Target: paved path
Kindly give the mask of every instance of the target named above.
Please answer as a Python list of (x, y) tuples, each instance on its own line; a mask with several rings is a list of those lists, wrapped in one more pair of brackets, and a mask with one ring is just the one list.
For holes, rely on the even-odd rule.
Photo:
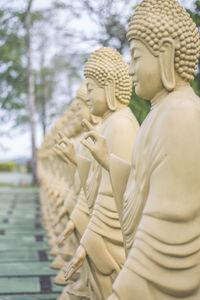
[(47, 254), (49, 250), (42, 223), (37, 189), (0, 189), (0, 300), (56, 300), (62, 288), (53, 284), (53, 278), (57, 272), (49, 268), (52, 257)]

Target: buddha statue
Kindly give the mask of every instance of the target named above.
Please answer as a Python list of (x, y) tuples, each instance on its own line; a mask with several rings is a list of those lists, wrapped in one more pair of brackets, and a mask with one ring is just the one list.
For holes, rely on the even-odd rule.
[[(62, 192), (65, 183), (65, 179), (63, 175), (61, 163), (56, 157), (52, 157), (53, 152), (52, 154), (51, 148), (54, 143), (55, 135), (56, 128), (61, 128), (62, 126), (63, 120), (61, 117), (56, 123), (54, 127), (48, 136), (48, 147), (43, 152), (46, 157), (45, 158), (45, 166), (46, 170), (43, 172), (47, 173), (42, 177), (45, 178), (47, 193), (45, 198), (46, 206), (45, 204), (46, 213), (45, 211), (46, 218), (45, 216), (46, 227), (48, 232), (48, 236), (53, 239), (53, 235), (52, 220), (54, 216), (54, 207), (57, 200)], [(50, 239), (49, 244), (53, 246)]]
[[(86, 229), (80, 241), (80, 245), (73, 259), (66, 267), (66, 279), (69, 279), (80, 267), (86, 259), (87, 263), (91, 295), (91, 299), (106, 299), (111, 292), (112, 288), (112, 284), (120, 270), (125, 260), (125, 254), (120, 222), (113, 194), (109, 173), (94, 159), (95, 167), (92, 171), (90, 167), (87, 179), (83, 180), (83, 186), (86, 196), (90, 213), (90, 220)], [(88, 95), (88, 100), (91, 113), (102, 118), (102, 122), (97, 130), (106, 140), (109, 151), (120, 157), (130, 163), (133, 144), (134, 139), (139, 126), (133, 114), (127, 106), (131, 97), (132, 83), (128, 71), (128, 66), (122, 58), (119, 52), (111, 48), (106, 47), (95, 51), (89, 58), (84, 69), (84, 74), (86, 79)], [(82, 141), (83, 145), (89, 148), (87, 144), (89, 142), (86, 135)], [(93, 130), (88, 122), (84, 122), (90, 130)]]
[[(137, 8), (130, 22), (127, 35), (130, 42), (131, 56), (130, 74), (133, 78), (136, 94), (151, 101), (152, 107), (150, 112), (142, 124), (135, 141), (133, 151), (133, 158), (130, 170), (128, 182), (122, 193), (122, 210), (123, 230), (128, 252), (128, 257), (113, 286), (113, 294), (107, 299), (112, 300), (120, 299), (127, 300), (171, 300), (175, 299), (194, 300), (200, 299), (200, 191), (199, 187), (200, 177), (200, 140), (199, 136), (200, 128), (200, 100), (190, 86), (190, 82), (193, 80), (200, 52), (199, 31), (190, 16), (176, 0), (144, 0)], [(113, 183), (116, 188), (116, 176), (117, 157), (109, 155), (109, 168)], [(123, 162), (118, 160), (118, 169), (120, 162), (123, 167)]]
[[(79, 242), (88, 224), (90, 217), (86, 197), (82, 187), (77, 197), (77, 201), (73, 210), (69, 216), (69, 220), (66, 227), (61, 234), (58, 239), (58, 245), (62, 244), (71, 234), (74, 234)], [(78, 91), (76, 97), (77, 103), (77, 107), (76, 116), (80, 122), (84, 125), (82, 122), (90, 122), (94, 128), (99, 125), (100, 119), (91, 114), (88, 107), (87, 98), (87, 92), (86, 85), (85, 81), (84, 81)], [(80, 159), (79, 155), (80, 156), (90, 162), (91, 156), (88, 150), (80, 143), (79, 148), (75, 150), (73, 144), (70, 140), (63, 136), (58, 142), (57, 149), (62, 152), (64, 156), (76, 166), (78, 171), (78, 160)], [(80, 279), (74, 283), (69, 285), (64, 289), (62, 294), (58, 300), (63, 300), (72, 295), (78, 299), (86, 298), (90, 298), (90, 294), (87, 285), (88, 279), (85, 263), (80, 270)], [(65, 147), (60, 146), (64, 143)], [(85, 167), (83, 171), (85, 174)]]
[[(79, 140), (77, 142), (77, 146), (70, 140), (66, 137), (60, 133), (60, 139), (57, 144), (56, 149), (64, 155), (67, 163), (70, 162), (76, 167), (76, 171), (74, 177), (74, 181), (73, 186), (75, 198), (75, 204), (72, 209), (68, 210), (68, 198), (66, 201), (61, 210), (61, 214), (58, 215), (67, 218), (68, 216), (68, 222), (59, 239), (66, 243), (69, 241), (66, 238), (66, 234), (70, 229), (70, 234), (74, 235), (77, 241), (79, 241), (89, 221), (89, 214), (88, 207), (84, 193), (81, 186), (77, 163), (77, 156), (80, 155), (87, 158), (91, 156), (89, 152), (80, 142), (82, 134), (79, 136)], [(81, 130), (83, 130), (82, 123), (83, 119), (89, 121), (94, 125), (99, 121), (91, 115), (87, 102), (87, 93), (86, 84), (87, 83), (83, 82), (77, 92), (76, 97), (76, 112), (73, 118), (75, 119)], [(85, 270), (85, 265), (80, 269), (81, 277), (77, 283), (76, 281), (73, 285), (69, 285), (64, 289), (62, 294), (59, 299), (63, 300), (69, 297), (67, 293), (76, 296), (80, 299), (80, 297), (89, 298), (89, 293), (87, 285), (87, 274)], [(65, 285), (67, 283), (64, 281)]]
[[(48, 243), (53, 248), (51, 252), (52, 255), (56, 255), (57, 247), (56, 248), (55, 238), (57, 234), (59, 234), (62, 229), (62, 222), (55, 227), (55, 219), (59, 211), (60, 207), (67, 195), (69, 191), (70, 182), (72, 181), (71, 175), (69, 171), (70, 167), (69, 164), (67, 165), (61, 160), (57, 154), (56, 156), (54, 151), (52, 151), (56, 141), (57, 133), (61, 130), (65, 129), (66, 132), (66, 127), (69, 127), (69, 122), (71, 123), (70, 119), (74, 118), (73, 117), (73, 104), (68, 111), (68, 120), (66, 120), (66, 116), (62, 116), (62, 117), (58, 119), (55, 125), (51, 131), (53, 135), (53, 145), (51, 146), (51, 150), (52, 154), (48, 156), (53, 159), (50, 163), (52, 171), (51, 173), (52, 177), (50, 184), (51, 189), (55, 190), (50, 202), (49, 209), (49, 213), (51, 221), (51, 238)], [(76, 133), (73, 131), (68, 129), (68, 136), (71, 137)], [(70, 123), (70, 128), (72, 129), (73, 127)]]

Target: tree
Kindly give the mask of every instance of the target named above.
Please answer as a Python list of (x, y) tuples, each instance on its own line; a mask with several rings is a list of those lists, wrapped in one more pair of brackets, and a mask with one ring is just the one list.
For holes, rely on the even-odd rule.
[[(106, 0), (102, 1), (84, 0), (74, 0), (73, 2), (58, 0), (54, 2), (54, 6), (62, 8), (66, 15), (66, 19), (64, 19), (63, 23), (58, 25), (60, 40), (62, 41), (61, 46), (62, 52), (65, 53), (65, 56), (69, 57), (71, 62), (75, 62), (73, 66), (77, 69), (77, 73), (80, 73), (80, 66), (82, 66), (82, 70), (87, 59), (92, 51), (100, 47), (112, 47), (118, 50), (123, 55), (126, 57), (129, 50), (129, 46), (126, 34), (127, 27), (135, 5), (139, 3), (139, 0), (131, 1), (133, 0)], [(141, 125), (142, 121), (143, 121), (150, 109), (150, 103), (138, 97), (133, 90), (132, 99), (131, 97), (130, 107)], [(88, 20), (85, 21), (86, 26), (84, 27), (79, 25), (78, 21), (84, 18)], [(71, 25), (75, 23), (77, 19), (77, 26)], [(78, 64), (77, 64), (77, 57), (79, 57)], [(82, 48), (84, 51), (80, 52)]]
[[(25, 55), (24, 29), (22, 25), (23, 15), (21, 12), (7, 9), (0, 9), (0, 33), (1, 37), (0, 58), (0, 90), (1, 94), (0, 103), (2, 112), (5, 111), (10, 113), (7, 115), (14, 114), (16, 110), (25, 108), (26, 88), (26, 66), (23, 59)], [(1, 120), (5, 122), (5, 119)]]
[(27, 66), (28, 87), (29, 111), (30, 124), (31, 134), (31, 139), (32, 157), (31, 161), (33, 180), (33, 184), (37, 184), (38, 180), (37, 179), (37, 162), (36, 145), (35, 138), (36, 140), (35, 133), (35, 104), (34, 83), (34, 79), (32, 67), (31, 56), (31, 8), (33, 1), (34, 0), (29, 0), (27, 9), (25, 17), (26, 39), (26, 46)]
[[(195, 9), (194, 11), (188, 10), (188, 11), (196, 24), (198, 27), (200, 32), (200, 0), (196, 0), (198, 1), (195, 1)], [(195, 78), (191, 85), (194, 89), (197, 95), (200, 97), (200, 60), (199, 58), (198, 69), (198, 70), (196, 74), (195, 73)]]

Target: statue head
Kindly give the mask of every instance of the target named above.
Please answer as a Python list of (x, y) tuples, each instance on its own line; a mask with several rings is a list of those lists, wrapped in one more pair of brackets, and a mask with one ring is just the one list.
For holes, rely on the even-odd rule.
[(77, 111), (76, 115), (82, 124), (83, 119), (85, 119), (95, 125), (99, 123), (100, 119), (95, 116), (91, 114), (91, 112), (89, 108), (89, 104), (87, 92), (87, 84), (85, 80), (83, 80), (81, 85), (78, 90), (76, 95), (77, 105)]
[(89, 99), (91, 112), (95, 115), (102, 116), (107, 110), (114, 111), (121, 105), (128, 105), (130, 99), (132, 88), (132, 83), (131, 78), (128, 73), (128, 65), (123, 59), (119, 52), (113, 49), (108, 47), (104, 47), (97, 50), (92, 53), (87, 62), (85, 66), (84, 73), (87, 83), (88, 97)]
[(146, 86), (141, 85), (137, 77), (137, 72), (142, 77), (145, 72), (141, 70), (145, 65), (145, 55), (148, 55), (149, 64), (146, 64), (146, 76), (145, 80), (147, 80), (152, 86), (159, 77), (161, 82), (157, 82), (157, 89), (162, 87), (169, 91), (174, 90), (178, 81), (183, 83), (188, 84), (193, 80), (200, 53), (200, 42), (198, 28), (184, 8), (175, 0), (143, 0), (136, 10), (130, 22), (127, 34), (127, 37), (131, 44), (132, 58), (130, 69), (130, 73), (133, 77), (133, 81), (135, 81), (135, 89), (137, 94), (144, 98), (151, 99), (152, 95), (146, 95), (145, 90)]
[(77, 117), (76, 116), (78, 108), (78, 102), (76, 96), (72, 101), (69, 108), (69, 114), (70, 112), (69, 119), (69, 124), (68, 129), (70, 133), (70, 136), (73, 137), (81, 133), (79, 132), (82, 130), (81, 123)]
[(88, 99), (87, 94), (87, 90), (86, 83), (87, 82), (83, 81), (76, 94), (77, 107), (76, 116), (81, 124), (83, 119), (88, 119), (86, 120), (90, 121), (91, 115), (88, 105), (87, 101)]

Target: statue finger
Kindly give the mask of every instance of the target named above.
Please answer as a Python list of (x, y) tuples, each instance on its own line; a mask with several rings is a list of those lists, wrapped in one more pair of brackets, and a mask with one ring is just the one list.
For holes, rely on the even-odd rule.
[(70, 274), (71, 269), (73, 269), (73, 262), (70, 262), (70, 263), (66, 265), (63, 267), (63, 271), (65, 272), (65, 276), (69, 276), (67, 275)]
[(81, 139), (81, 143), (90, 151), (93, 152), (94, 150), (94, 145), (87, 141), (88, 140), (83, 139), (82, 141)]
[(69, 269), (71, 270), (64, 276), (66, 282), (67, 281), (72, 277), (72, 276), (75, 272), (76, 271), (72, 268), (73, 269)]
[(66, 138), (63, 138), (59, 140), (58, 145), (65, 144), (63, 145), (68, 145), (69, 142), (68, 141)]
[(57, 133), (59, 137), (60, 138), (64, 138), (65, 136), (62, 131), (58, 131)]
[(82, 124), (84, 128), (88, 131), (90, 131), (94, 130), (94, 128), (90, 122), (86, 119), (83, 119)]

